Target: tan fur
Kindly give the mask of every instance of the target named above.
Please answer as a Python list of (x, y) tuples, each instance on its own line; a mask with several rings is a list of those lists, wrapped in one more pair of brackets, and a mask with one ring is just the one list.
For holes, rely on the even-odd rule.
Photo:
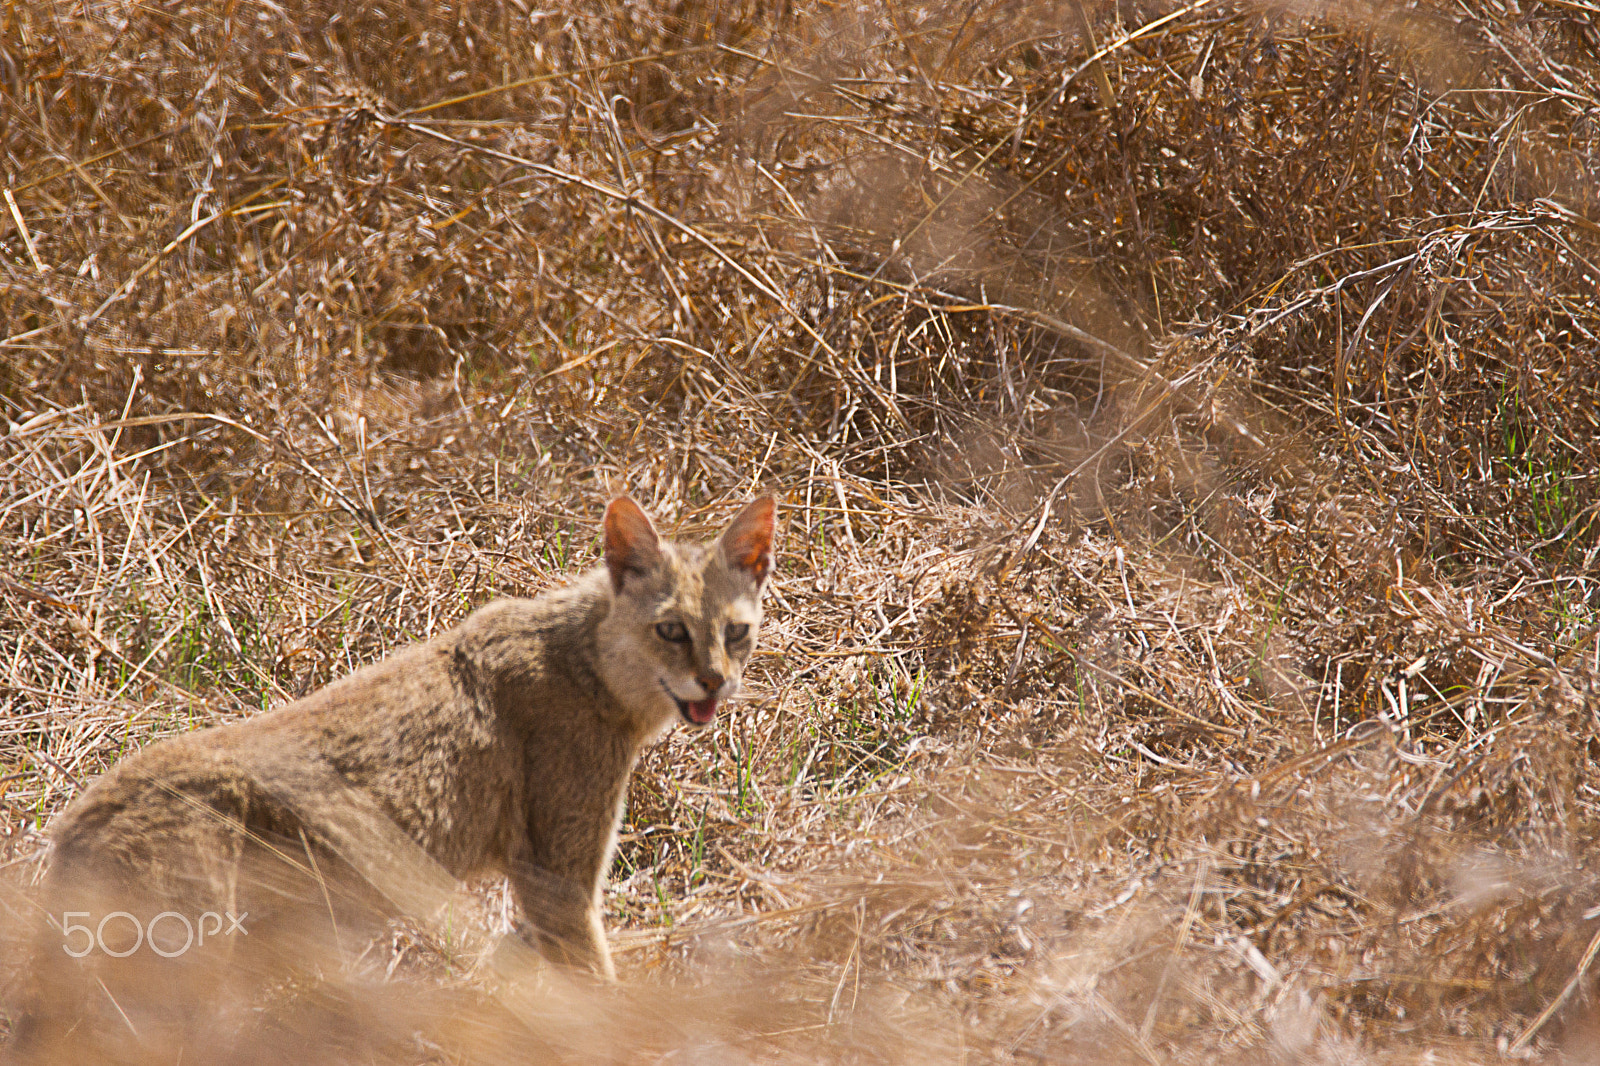
[(338, 901), (354, 861), (341, 841), (382, 838), (361, 828), (391, 822), (457, 879), (491, 870), (506, 874), (523, 919), (519, 932), (552, 960), (613, 978), (602, 920), (602, 891), (624, 805), (627, 778), (642, 748), (680, 718), (695, 727), (738, 688), (761, 622), (760, 597), (770, 572), (775, 504), (767, 497), (747, 505), (712, 546), (681, 546), (659, 540), (648, 518), (630, 499), (618, 498), (604, 516), (606, 564), (535, 600), (502, 600), (474, 612), (456, 628), (367, 667), (281, 710), (155, 744), (118, 764), (75, 801), (52, 825), (53, 857), (46, 883), (52, 910), (78, 907), (151, 914), (162, 908), (251, 912), (250, 942), (270, 933), (272, 918), (306, 907), (340, 918)]

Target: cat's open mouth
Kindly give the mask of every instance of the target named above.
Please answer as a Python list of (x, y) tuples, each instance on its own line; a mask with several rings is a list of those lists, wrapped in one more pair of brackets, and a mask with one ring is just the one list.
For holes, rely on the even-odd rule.
[(680, 713), (686, 721), (695, 726), (702, 726), (709, 725), (716, 715), (717, 701), (714, 697), (699, 701), (677, 701)]
[(715, 716), (718, 702), (715, 697), (694, 701), (687, 701), (677, 698), (663, 680), (662, 686), (674, 700), (683, 719), (692, 726), (703, 727), (710, 724)]

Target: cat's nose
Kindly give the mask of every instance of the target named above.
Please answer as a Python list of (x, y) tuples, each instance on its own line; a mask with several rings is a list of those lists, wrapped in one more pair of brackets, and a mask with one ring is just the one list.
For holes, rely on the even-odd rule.
[(697, 681), (704, 689), (708, 697), (719, 691), (725, 682), (724, 676), (714, 671), (709, 671), (697, 675)]

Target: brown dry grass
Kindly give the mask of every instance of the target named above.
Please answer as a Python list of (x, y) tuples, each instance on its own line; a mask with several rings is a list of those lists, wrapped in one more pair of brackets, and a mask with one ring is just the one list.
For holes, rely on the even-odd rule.
[(282, 703), (501, 594), (530, 594), (593, 559), (595, 515), (623, 487), (684, 532), (711, 527), (760, 485), (783, 495), (788, 533), (753, 695), (716, 736), (664, 743), (640, 772), (610, 900), (626, 994), (577, 1004), (584, 1038), (547, 1020), (556, 991), (503, 994), (429, 929), (396, 931), (386, 977), (301, 991), (329, 1062), (542, 1060), (1484, 1062), (1509, 1054), (1586, 1063), (1600, 1053), (1600, 888), (1592, 862), (1600, 816), (1600, 590), (1600, 8), (1581, 0), (1384, 3), (802, 4), (347, 0), (8, 0), (0, 25), (0, 485), (0, 847), (13, 889), (32, 878), (48, 816), (134, 744)]

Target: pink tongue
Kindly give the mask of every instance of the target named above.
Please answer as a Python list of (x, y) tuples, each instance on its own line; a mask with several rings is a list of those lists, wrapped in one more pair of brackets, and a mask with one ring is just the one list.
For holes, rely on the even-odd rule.
[(694, 723), (703, 725), (711, 722), (715, 715), (717, 702), (715, 698), (698, 701), (687, 702), (688, 715)]

